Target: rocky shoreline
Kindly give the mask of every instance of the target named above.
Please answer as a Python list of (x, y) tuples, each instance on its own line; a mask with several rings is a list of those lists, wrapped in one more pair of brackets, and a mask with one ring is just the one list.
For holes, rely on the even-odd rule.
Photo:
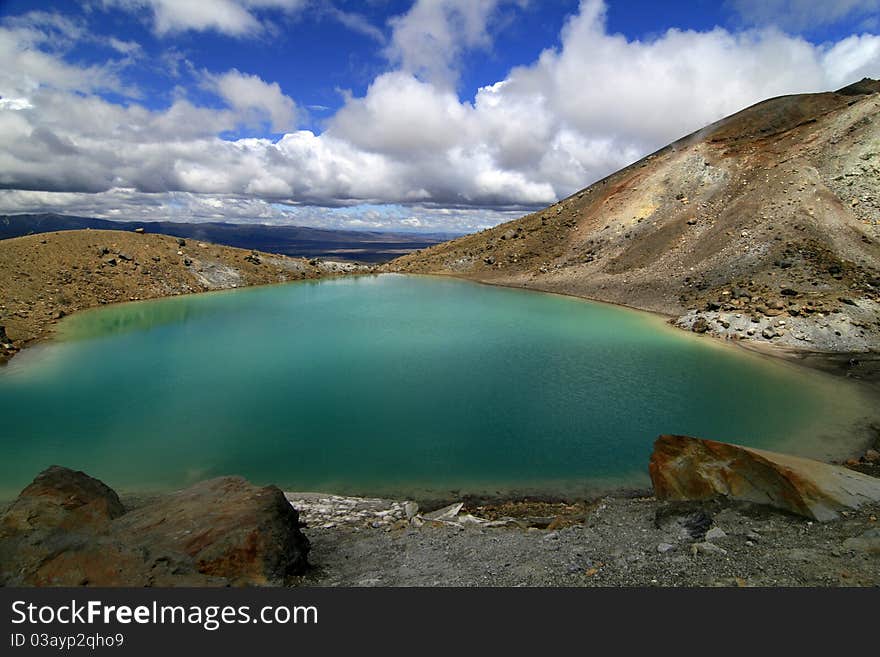
[[(502, 526), (485, 523), (430, 522), (420, 527), (310, 526), (304, 529), (311, 543), (310, 571), (297, 579), (295, 584), (309, 586), (844, 586), (880, 586), (880, 532), (877, 521), (880, 505), (863, 508), (834, 523), (822, 524), (760, 508), (719, 502), (672, 505), (647, 497), (608, 497), (590, 502), (585, 520), (555, 529), (519, 525), (515, 520)], [(506, 505), (529, 513), (532, 505), (526, 501)]]
[(120, 497), (102, 483), (82, 473), (54, 467), (40, 474), (0, 516), (0, 585), (53, 586), (727, 586), (879, 586), (880, 577), (880, 451), (869, 449), (852, 469), (757, 450), (679, 436), (660, 436), (650, 466), (655, 492), (566, 501), (521, 500), (487, 503), (460, 501), (438, 508), (420, 507), (417, 501), (351, 497), (319, 493), (283, 493), (274, 486), (259, 488), (237, 477), (221, 477), (177, 492), (149, 497)]

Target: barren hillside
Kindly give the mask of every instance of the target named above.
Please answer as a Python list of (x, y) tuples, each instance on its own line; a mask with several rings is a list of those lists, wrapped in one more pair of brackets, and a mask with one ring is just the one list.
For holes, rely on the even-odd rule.
[(782, 97), (762, 102), (680, 140), (551, 207), (497, 227), (397, 259), (385, 268), (390, 271), (455, 275), (486, 282), (575, 295), (669, 314), (680, 327), (722, 336), (818, 351), (854, 352), (880, 349), (880, 81), (865, 80), (837, 92)]
[(39, 234), (0, 241), (0, 328), (0, 358), (0, 362), (28, 343), (51, 333), (53, 323), (65, 315), (83, 309), (109, 303), (296, 280), (361, 270), (358, 265), (303, 260), (153, 234), (98, 230), (81, 230)]

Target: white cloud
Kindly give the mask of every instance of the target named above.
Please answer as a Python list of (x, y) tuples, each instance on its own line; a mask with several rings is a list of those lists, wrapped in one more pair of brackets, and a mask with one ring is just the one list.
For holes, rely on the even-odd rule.
[[(98, 90), (123, 86), (114, 66), (78, 67), (64, 62), (31, 27), (0, 27), (0, 58), (11, 65), (0, 70), (0, 189), (0, 212), (69, 207), (71, 212), (111, 215), (113, 202), (129, 211), (142, 202), (145, 213), (171, 212), (201, 218), (342, 222), (378, 226), (434, 226), (445, 220), (451, 228), (477, 227), (521, 209), (537, 207), (573, 192), (677, 138), (752, 103), (781, 94), (835, 89), (864, 76), (880, 77), (880, 36), (865, 34), (818, 46), (775, 29), (730, 32), (719, 28), (704, 32), (670, 30), (650, 40), (632, 40), (607, 32), (603, 2), (584, 0), (562, 30), (560, 47), (545, 50), (535, 62), (512, 70), (504, 79), (479, 90), (473, 99), (461, 99), (441, 70), (438, 79), (419, 73), (418, 57), (376, 78), (363, 97), (348, 97), (321, 134), (295, 129), (296, 105), (277, 84), (236, 70), (203, 76), (229, 107), (218, 109), (197, 106), (183, 95), (165, 109), (151, 110), (135, 102), (122, 106), (99, 97)], [(253, 121), (266, 121), (286, 133), (279, 139), (221, 139), (218, 135)], [(482, 43), (486, 23), (477, 20), (459, 48)], [(443, 69), (454, 76), (455, 58), (442, 60)], [(405, 210), (374, 214), (381, 203)], [(84, 209), (92, 198), (96, 211)]]
[(806, 0), (728, 0), (727, 5), (738, 13), (744, 22), (750, 25), (763, 25), (772, 24), (789, 30), (800, 31), (825, 25), (834, 24), (848, 18), (862, 18), (877, 14), (880, 10), (880, 0)]
[[(492, 43), (488, 28), (489, 20), (502, 4), (510, 4), (514, 0), (416, 0), (412, 8), (402, 16), (392, 19), (391, 24), (393, 29), (391, 41), (386, 50), (386, 56), (403, 70), (436, 84), (451, 86), (457, 81), (457, 69), (459, 60), (466, 51), (476, 48), (486, 48)], [(523, 0), (516, 0), (516, 4), (524, 4)]]
[(219, 75), (206, 74), (206, 83), (211, 88), (232, 107), (240, 111), (246, 116), (252, 115), (258, 122), (268, 118), (274, 132), (280, 132), (292, 129), (295, 125), (297, 110), (294, 101), (283, 93), (278, 83), (267, 83), (258, 76), (241, 73), (235, 68), (223, 74)]
[(320, 4), (320, 9), (326, 15), (352, 31), (366, 36), (380, 44), (385, 44), (386, 38), (382, 30), (370, 23), (368, 19), (362, 15), (355, 12), (344, 11), (330, 4)]
[(214, 31), (231, 36), (240, 37), (259, 33), (265, 26), (258, 15), (259, 10), (270, 9), (289, 13), (299, 11), (306, 2), (302, 0), (104, 0), (104, 5), (117, 7), (135, 13), (148, 13), (154, 30), (159, 35), (188, 31)]
[(129, 188), (115, 188), (98, 193), (85, 193), (9, 190), (0, 190), (0, 213), (56, 213), (127, 221), (220, 221), (274, 225), (294, 225), (333, 229), (366, 230), (417, 230), (423, 232), (473, 232), (516, 218), (519, 213), (484, 210), (439, 208), (415, 205), (362, 205), (338, 208), (303, 205), (284, 205), (257, 198), (231, 195), (207, 195), (179, 192), (148, 194)]
[(63, 56), (77, 39), (95, 39), (86, 33), (83, 25), (59, 15), (45, 12), (32, 12), (4, 20), (0, 32), (0, 61), (4, 62), (0, 70), (0, 97), (24, 96), (43, 86), (87, 93), (102, 91), (113, 91), (127, 95), (137, 95), (135, 90), (120, 80), (120, 71), (124, 68), (125, 60), (108, 59), (103, 65), (78, 66), (65, 63)]

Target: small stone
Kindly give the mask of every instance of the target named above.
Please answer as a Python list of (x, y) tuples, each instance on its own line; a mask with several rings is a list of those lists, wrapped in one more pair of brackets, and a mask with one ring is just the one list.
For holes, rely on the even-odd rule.
[(709, 542), (694, 543), (691, 548), (692, 554), (695, 556), (699, 554), (722, 556), (727, 554), (727, 550), (724, 549)]
[(676, 547), (674, 545), (667, 543), (661, 543), (657, 545), (657, 551), (662, 554), (671, 551)]
[(705, 537), (706, 541), (710, 541), (719, 540), (724, 538), (728, 535), (721, 528), (717, 527), (713, 527), (707, 532)]
[(463, 507), (463, 503), (455, 503), (430, 513), (424, 514), (424, 518), (427, 520), (432, 520), (449, 521), (454, 520)]
[(848, 539), (843, 542), (843, 548), (850, 551), (863, 552), (869, 554), (880, 554), (880, 528), (877, 528), (868, 530), (858, 537)]
[(708, 323), (705, 318), (700, 317), (694, 321), (692, 325), (692, 331), (696, 333), (706, 333), (709, 328)]

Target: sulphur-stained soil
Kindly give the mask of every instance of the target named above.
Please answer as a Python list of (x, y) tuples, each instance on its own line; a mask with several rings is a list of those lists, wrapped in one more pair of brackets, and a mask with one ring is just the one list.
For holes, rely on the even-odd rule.
[(65, 316), (80, 310), (110, 303), (307, 279), (365, 271), (370, 268), (359, 265), (292, 258), (160, 235), (119, 231), (81, 230), (39, 234), (0, 241), (0, 328), (0, 363), (30, 342), (52, 335), (54, 323)]
[(683, 139), (545, 209), (511, 222), (400, 258), (384, 266), (387, 271), (452, 275), (490, 283), (568, 294), (663, 313), (683, 329), (734, 340), (808, 351), (838, 353), (880, 351), (880, 81), (867, 80), (837, 92), (782, 97), (762, 102)]

